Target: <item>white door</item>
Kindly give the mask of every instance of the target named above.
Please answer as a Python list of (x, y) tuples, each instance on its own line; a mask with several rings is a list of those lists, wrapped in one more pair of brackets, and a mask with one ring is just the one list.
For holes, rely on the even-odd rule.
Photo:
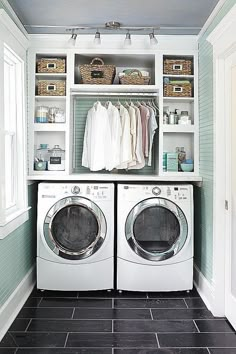
[[(227, 86), (225, 92), (227, 96), (226, 101), (226, 132), (227, 136), (226, 157), (226, 194), (227, 198), (226, 205), (226, 210), (228, 201), (228, 211), (226, 211), (226, 253), (225, 257), (226, 261), (225, 268), (225, 277), (226, 281), (225, 292), (225, 314), (228, 319), (234, 328), (236, 329), (236, 53), (233, 53), (225, 62), (226, 66), (226, 84)], [(224, 164), (222, 164), (223, 169)]]

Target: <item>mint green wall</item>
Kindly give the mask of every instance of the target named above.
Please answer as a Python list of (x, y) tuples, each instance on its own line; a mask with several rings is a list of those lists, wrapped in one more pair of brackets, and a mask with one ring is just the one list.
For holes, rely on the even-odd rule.
[(33, 207), (29, 210), (29, 220), (22, 225), (16, 230), (2, 240), (0, 240), (0, 306), (2, 306), (19, 284), (33, 265), (34, 265), (36, 257), (36, 227), (37, 185), (36, 183), (28, 187), (29, 199), (29, 206)]
[(213, 241), (213, 180), (214, 182), (213, 159), (214, 155), (213, 148), (213, 132), (214, 128), (213, 113), (213, 54), (212, 45), (206, 39), (211, 32), (232, 7), (236, 2), (235, 0), (227, 0), (213, 21), (199, 41), (199, 104), (200, 152), (200, 174), (203, 178), (203, 188), (195, 188), (195, 263), (206, 278), (211, 282), (212, 278)]

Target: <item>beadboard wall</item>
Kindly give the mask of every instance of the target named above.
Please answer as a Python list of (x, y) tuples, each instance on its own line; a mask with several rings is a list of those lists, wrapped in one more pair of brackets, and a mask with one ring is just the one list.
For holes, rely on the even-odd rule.
[[(88, 111), (98, 99), (93, 97), (75, 97), (74, 100), (74, 173), (92, 173), (89, 169), (82, 166), (82, 160), (83, 144), (85, 127), (87, 115)], [(157, 141), (158, 137), (158, 131), (157, 129), (154, 139), (154, 144), (152, 150), (152, 166), (146, 166), (139, 170), (132, 170), (128, 171), (124, 170), (118, 170), (119, 173), (131, 174), (154, 175), (156, 166), (154, 162), (158, 159), (154, 157), (154, 154), (158, 155), (157, 154), (156, 148), (158, 145)], [(125, 99), (118, 96), (110, 97), (105, 98), (103, 97), (99, 97), (99, 101), (104, 105), (108, 100), (114, 104), (115, 104), (119, 101), (121, 104), (125, 104), (126, 101), (130, 101), (130, 98)], [(132, 97), (132, 102), (136, 102), (141, 98), (137, 96), (138, 97)], [(102, 170), (101, 173), (109, 173), (108, 171)], [(151, 99), (142, 98), (142, 101), (149, 100)]]
[(13, 292), (31, 268), (34, 265), (36, 257), (36, 217), (37, 209), (36, 211), (37, 203), (37, 183), (28, 186), (29, 201), (29, 205), (31, 208), (29, 211), (29, 220), (23, 224), (16, 230), (2, 240), (0, 240), (0, 308)]
[(235, 0), (227, 0), (222, 7), (213, 21), (199, 41), (199, 123), (200, 139), (199, 143), (200, 149), (200, 174), (203, 178), (203, 188), (195, 188), (195, 248), (195, 262), (199, 269), (209, 282), (212, 282), (213, 245), (213, 192), (214, 170), (213, 161), (214, 155), (213, 146), (214, 132), (213, 109), (213, 54), (212, 45), (206, 39), (212, 31), (219, 23), (221, 20), (235, 4)]

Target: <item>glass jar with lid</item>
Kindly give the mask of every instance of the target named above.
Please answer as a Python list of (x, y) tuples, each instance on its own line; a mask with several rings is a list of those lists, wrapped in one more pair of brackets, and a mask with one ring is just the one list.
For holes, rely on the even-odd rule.
[(54, 145), (54, 147), (53, 148), (48, 150), (49, 154), (48, 169), (48, 170), (55, 171), (64, 171), (65, 169), (65, 150), (64, 150), (58, 145)]

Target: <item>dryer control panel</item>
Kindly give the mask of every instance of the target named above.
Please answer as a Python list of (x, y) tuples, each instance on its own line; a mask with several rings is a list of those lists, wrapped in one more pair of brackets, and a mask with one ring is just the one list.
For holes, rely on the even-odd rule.
[(191, 197), (192, 186), (184, 184), (182, 185), (156, 185), (152, 184), (148, 185), (133, 185), (119, 185), (119, 189), (122, 193), (124, 199), (128, 201), (138, 200), (144, 198), (160, 197), (173, 200), (174, 201), (188, 201)]

